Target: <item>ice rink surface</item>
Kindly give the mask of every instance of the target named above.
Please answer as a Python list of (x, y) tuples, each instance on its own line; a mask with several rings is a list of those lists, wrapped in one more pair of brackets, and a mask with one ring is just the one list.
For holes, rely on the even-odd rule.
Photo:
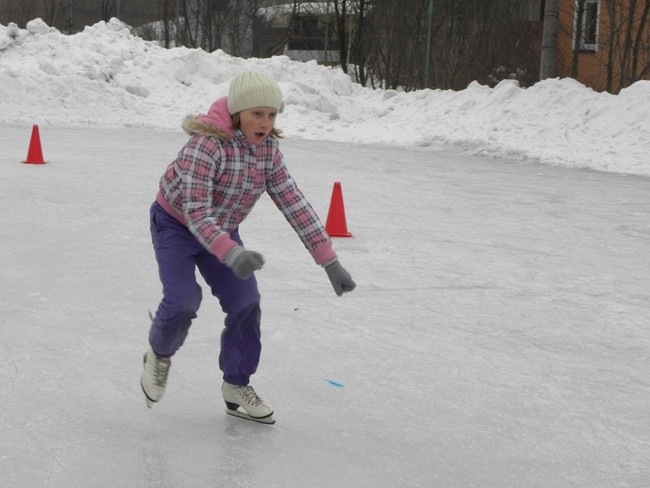
[(12, 488), (171, 487), (318, 487), (641, 488), (650, 486), (650, 179), (498, 159), (471, 157), (446, 149), (416, 149), (285, 139), (280, 143), (290, 171), (324, 222), (334, 181), (342, 183), (350, 239), (335, 239), (335, 248), (359, 287), (340, 299), (268, 197), (264, 197), (240, 230), (247, 247), (265, 254), (266, 266), (257, 274), (263, 298), (263, 357), (252, 384), (276, 408), (274, 427), (225, 416), (217, 360), (223, 313), (204, 287), (204, 302), (183, 349), (174, 357), (165, 399), (148, 411), (138, 383), (148, 330), (147, 310), (156, 308), (161, 292), (148, 231), (148, 211), (161, 173), (187, 138), (178, 131), (122, 129), (40, 129), (46, 165), (23, 165), (31, 128), (2, 125), (0, 132), (0, 329), (0, 485)]

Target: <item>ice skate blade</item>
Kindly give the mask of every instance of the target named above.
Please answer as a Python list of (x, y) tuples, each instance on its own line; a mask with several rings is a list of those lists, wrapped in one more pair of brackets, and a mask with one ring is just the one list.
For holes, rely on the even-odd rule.
[(226, 413), (229, 415), (240, 418), (260, 423), (271, 425), (275, 423), (272, 412), (269, 416), (260, 418), (252, 417), (246, 413), (239, 410), (225, 409)]

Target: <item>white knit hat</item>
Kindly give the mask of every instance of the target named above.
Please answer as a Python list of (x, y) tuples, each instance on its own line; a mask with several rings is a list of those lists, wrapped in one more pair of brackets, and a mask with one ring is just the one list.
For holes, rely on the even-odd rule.
[(229, 87), (228, 100), (228, 110), (230, 114), (234, 114), (244, 110), (256, 107), (272, 107), (282, 112), (284, 105), (281, 92), (277, 82), (263, 72), (257, 71), (248, 71), (240, 74), (233, 79)]

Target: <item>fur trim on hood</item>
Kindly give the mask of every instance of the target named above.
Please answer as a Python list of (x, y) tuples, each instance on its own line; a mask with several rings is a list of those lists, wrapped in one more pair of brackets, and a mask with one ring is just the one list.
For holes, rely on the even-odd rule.
[(182, 123), (183, 130), (189, 135), (199, 134), (200, 135), (212, 137), (216, 137), (224, 141), (230, 140), (232, 136), (230, 136), (220, 129), (209, 123), (201, 120), (196, 116), (186, 116)]

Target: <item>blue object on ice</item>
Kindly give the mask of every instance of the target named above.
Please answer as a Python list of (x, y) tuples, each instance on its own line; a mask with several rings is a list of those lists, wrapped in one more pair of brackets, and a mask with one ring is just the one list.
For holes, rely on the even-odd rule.
[(340, 383), (328, 379), (327, 382), (336, 387), (340, 388), (344, 387), (344, 385)]

